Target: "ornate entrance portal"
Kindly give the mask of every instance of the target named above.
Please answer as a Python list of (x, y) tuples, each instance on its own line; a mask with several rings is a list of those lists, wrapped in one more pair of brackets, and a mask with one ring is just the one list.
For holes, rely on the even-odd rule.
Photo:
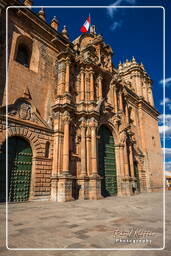
[(99, 136), (100, 136), (98, 148), (99, 154), (99, 174), (103, 177), (101, 187), (101, 192), (104, 197), (115, 195), (117, 192), (117, 185), (116, 172), (116, 168), (115, 153), (114, 140), (112, 135), (109, 129), (105, 126), (101, 126), (99, 130)]
[[(19, 137), (10, 137), (8, 140), (8, 201), (11, 202), (18, 202), (27, 201), (29, 197), (30, 185), (31, 174), (32, 166), (32, 151), (30, 146), (28, 142), (25, 140)], [(6, 143), (4, 143), (1, 150), (0, 159), (0, 173), (1, 171), (0, 180), (0, 195), (1, 193), (0, 201), (2, 202), (6, 200), (6, 185), (5, 187), (6, 181)]]

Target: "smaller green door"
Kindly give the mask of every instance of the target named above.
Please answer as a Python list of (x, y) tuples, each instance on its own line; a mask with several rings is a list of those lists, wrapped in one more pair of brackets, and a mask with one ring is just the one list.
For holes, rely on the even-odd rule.
[(5, 155), (6, 149), (5, 150), (6, 146), (5, 142), (2, 146), (0, 154), (0, 202), (5, 202), (6, 200), (6, 153)]
[[(28, 142), (25, 140), (19, 137), (10, 137), (8, 140), (8, 201), (11, 202), (20, 202), (27, 201), (29, 197), (30, 185), (31, 176), (32, 164), (32, 151), (30, 146)], [(4, 144), (2, 148), (1, 154), (0, 157), (2, 160), (0, 164), (0, 170), (2, 174), (1, 182), (0, 183), (3, 184), (1, 193), (2, 191), (2, 196), (1, 201), (5, 201), (6, 194), (5, 190), (6, 190), (5, 182), (6, 166), (5, 162), (6, 156), (6, 145)]]
[(138, 166), (136, 161), (134, 161), (134, 173), (136, 180), (136, 185), (137, 183), (136, 189), (139, 193), (140, 191), (140, 184), (139, 173)]

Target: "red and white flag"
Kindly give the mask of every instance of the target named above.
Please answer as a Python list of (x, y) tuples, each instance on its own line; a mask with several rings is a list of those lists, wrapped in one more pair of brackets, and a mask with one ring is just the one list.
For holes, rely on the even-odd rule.
[(90, 14), (87, 19), (83, 25), (80, 30), (83, 34), (84, 33), (88, 32), (90, 25)]

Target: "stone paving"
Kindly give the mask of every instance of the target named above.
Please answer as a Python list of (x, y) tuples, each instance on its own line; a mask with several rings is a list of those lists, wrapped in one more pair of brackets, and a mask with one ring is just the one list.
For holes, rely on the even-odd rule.
[[(62, 256), (69, 255), (141, 255), (147, 254), (152, 255), (171, 255), (171, 240), (169, 237), (171, 230), (167, 228), (166, 239), (166, 249), (159, 251), (111, 251), (73, 251), (71, 248), (126, 248), (159, 248), (163, 247), (163, 221), (162, 192), (156, 192), (154, 193), (144, 193), (130, 197), (110, 197), (96, 201), (75, 201), (64, 203), (59, 203), (44, 201), (38, 201), (9, 205), (9, 240), (8, 244), (9, 248), (62, 248), (71, 249), (70, 251), (59, 251), (41, 250), (32, 252), (22, 250), (18, 251), (8, 250), (5, 247), (5, 233), (3, 232), (5, 228), (5, 207), (2, 203), (0, 206), (1, 217), (1, 255), (22, 255), (60, 255)], [(115, 239), (116, 229), (121, 232), (133, 230), (133, 232), (138, 230), (154, 232), (149, 236), (144, 234), (145, 238), (152, 241), (145, 243), (122, 243), (114, 240), (127, 238), (125, 233), (122, 238), (120, 233)], [(166, 209), (168, 213), (171, 208), (171, 202), (170, 200), (171, 192), (166, 192)], [(139, 239), (135, 233), (128, 239), (137, 239), (142, 240), (142, 232)], [(171, 221), (167, 213), (166, 215), (167, 219), (166, 223), (168, 228)]]

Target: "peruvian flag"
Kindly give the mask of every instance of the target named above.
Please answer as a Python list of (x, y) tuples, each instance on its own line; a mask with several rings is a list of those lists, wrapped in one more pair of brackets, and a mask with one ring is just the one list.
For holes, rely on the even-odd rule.
[(87, 19), (83, 25), (80, 30), (83, 34), (84, 33), (88, 32), (90, 25), (90, 13)]

